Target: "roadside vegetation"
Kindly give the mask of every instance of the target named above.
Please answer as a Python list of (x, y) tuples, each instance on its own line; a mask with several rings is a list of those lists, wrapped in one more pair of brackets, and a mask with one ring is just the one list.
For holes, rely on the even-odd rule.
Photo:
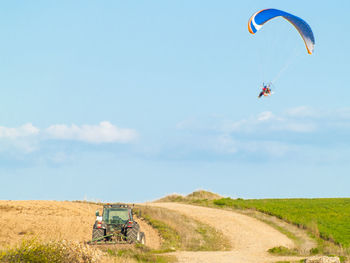
[(100, 262), (103, 263), (112, 262), (115, 263), (135, 263), (139, 262), (144, 263), (172, 263), (177, 261), (175, 256), (167, 255), (163, 255), (156, 253), (145, 246), (141, 245), (135, 245), (128, 248), (118, 248), (120, 249), (112, 248), (107, 248), (109, 247), (102, 248), (102, 251), (106, 252), (107, 256)]
[(79, 242), (57, 241), (51, 241), (49, 242), (36, 239), (28, 239), (23, 241), (15, 247), (4, 249), (0, 251), (0, 262), (13, 263), (21, 262), (40, 263), (91, 263), (98, 262), (103, 256), (101, 251), (80, 243)]
[(27, 239), (29, 240), (24, 240), (17, 246), (1, 250), (0, 253), (0, 262), (9, 263), (18, 263), (22, 262), (35, 263), (112, 263), (134, 263), (138, 262), (145, 263), (171, 263), (176, 261), (176, 257), (165, 255), (158, 255), (153, 253), (146, 247), (141, 245), (131, 246), (127, 248), (122, 247), (118, 249), (114, 248), (108, 248), (108, 246), (100, 247), (95, 247), (76, 242), (62, 241), (51, 241), (49, 242), (36, 239)]
[(210, 226), (189, 218), (174, 211), (162, 208), (143, 206), (138, 206), (136, 212), (153, 227), (158, 230), (163, 240), (162, 245), (162, 251), (172, 251), (176, 250), (193, 251), (223, 251), (228, 250), (232, 247), (229, 241), (221, 232), (219, 232)]

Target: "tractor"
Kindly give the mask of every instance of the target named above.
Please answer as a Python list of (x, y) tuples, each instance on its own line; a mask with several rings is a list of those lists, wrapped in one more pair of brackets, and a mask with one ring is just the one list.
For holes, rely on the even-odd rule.
[(96, 220), (93, 226), (92, 235), (92, 240), (87, 243), (91, 244), (107, 244), (134, 243), (145, 244), (145, 234), (140, 231), (140, 227), (138, 223), (133, 219), (133, 210), (129, 205), (125, 204), (107, 204), (103, 206), (103, 212), (101, 217), (98, 211), (96, 211)]

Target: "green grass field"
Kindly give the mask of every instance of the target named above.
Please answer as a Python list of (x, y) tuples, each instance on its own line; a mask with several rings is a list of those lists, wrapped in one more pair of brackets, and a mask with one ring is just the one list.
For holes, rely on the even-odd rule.
[(324, 239), (332, 241), (346, 248), (350, 248), (350, 198), (335, 198), (313, 199), (268, 199), (250, 200), (223, 198), (212, 201), (214, 205), (222, 207), (227, 207), (243, 209), (247, 208), (254, 209), (265, 213), (270, 214), (309, 230), (314, 234)]

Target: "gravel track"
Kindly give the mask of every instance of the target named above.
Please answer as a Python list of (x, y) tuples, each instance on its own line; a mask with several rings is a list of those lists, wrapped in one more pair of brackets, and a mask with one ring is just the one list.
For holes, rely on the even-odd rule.
[(224, 263), (264, 263), (288, 260), (298, 260), (302, 258), (294, 257), (274, 256), (269, 254), (266, 250), (278, 246), (284, 246), (290, 248), (295, 247), (293, 241), (281, 233), (270, 226), (254, 218), (231, 211), (183, 204), (175, 203), (147, 203), (147, 205), (165, 208), (173, 210), (209, 225), (224, 233), (231, 241), (232, 247), (232, 251), (219, 252), (215, 251), (211, 252), (187, 252), (183, 251), (174, 253), (180, 262), (207, 263), (213, 263), (217, 262)]

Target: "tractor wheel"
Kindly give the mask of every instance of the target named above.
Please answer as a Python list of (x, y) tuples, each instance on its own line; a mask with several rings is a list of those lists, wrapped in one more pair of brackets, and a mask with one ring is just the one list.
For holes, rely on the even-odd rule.
[(139, 234), (139, 230), (137, 228), (131, 227), (133, 228), (128, 228), (127, 231), (127, 241), (130, 243), (134, 243), (138, 241), (137, 239)]
[(93, 228), (92, 236), (92, 240), (95, 241), (103, 241), (103, 238), (101, 237), (105, 236), (105, 230), (100, 228)]

